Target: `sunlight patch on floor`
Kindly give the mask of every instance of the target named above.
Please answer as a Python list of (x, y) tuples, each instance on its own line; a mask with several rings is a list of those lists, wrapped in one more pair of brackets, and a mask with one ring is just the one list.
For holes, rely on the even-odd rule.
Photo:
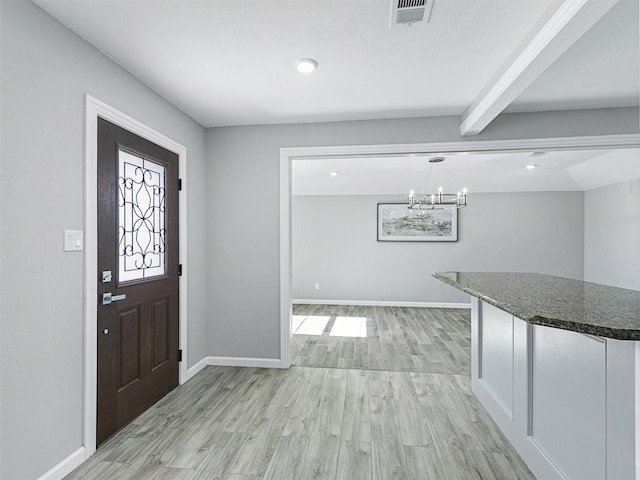
[(307, 315), (292, 315), (292, 331), (295, 334), (298, 329), (307, 317)]
[(344, 317), (338, 316), (336, 319), (330, 333), (330, 336), (355, 337), (367, 337), (367, 317)]
[[(294, 334), (305, 335), (322, 335), (327, 324), (329, 322), (330, 316), (298, 316), (294, 315), (293, 324), (294, 330)], [(296, 324), (299, 320), (298, 328), (295, 328)], [(301, 321), (300, 318), (296, 319), (296, 317), (302, 317)]]

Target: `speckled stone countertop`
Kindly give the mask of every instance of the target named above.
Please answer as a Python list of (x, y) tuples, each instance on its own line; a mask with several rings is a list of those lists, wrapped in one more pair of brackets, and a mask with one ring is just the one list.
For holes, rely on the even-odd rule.
[(435, 278), (530, 323), (620, 340), (640, 340), (640, 291), (629, 290), (555, 276), (531, 273), (479, 272), (443, 272), (432, 274)]

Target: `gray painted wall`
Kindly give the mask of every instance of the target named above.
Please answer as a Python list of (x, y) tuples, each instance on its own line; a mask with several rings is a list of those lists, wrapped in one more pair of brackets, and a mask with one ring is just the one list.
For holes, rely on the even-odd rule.
[(479, 136), (463, 138), (459, 136), (459, 117), (445, 117), (306, 124), (216, 128), (207, 130), (208, 178), (208, 235), (210, 239), (208, 256), (209, 278), (209, 354), (216, 356), (279, 358), (279, 153), (281, 147), (335, 145), (380, 144), (556, 137), (638, 132), (638, 108), (502, 115)]
[(637, 290), (640, 290), (640, 178), (592, 190), (585, 192), (585, 264), (584, 279), (588, 281)]
[(83, 336), (84, 266), (82, 253), (63, 253), (62, 248), (63, 229), (83, 229), (85, 94), (92, 95), (185, 145), (188, 149), (189, 255), (186, 270), (189, 280), (189, 363), (193, 364), (206, 355), (206, 311), (205, 234), (203, 212), (205, 181), (205, 130), (199, 125), (30, 2), (2, 0), (1, 7), (2, 178), (1, 183), (2, 260), (1, 280), (2, 316), (1, 363), (2, 479), (16, 480), (37, 478), (82, 446), (83, 384)]
[[(0, 402), (1, 477), (9, 479), (37, 478), (82, 445), (83, 337), (83, 254), (62, 252), (62, 229), (83, 227), (84, 94), (90, 94), (188, 147), (189, 255), (185, 266), (189, 282), (189, 366), (208, 355), (279, 358), (279, 148), (285, 146), (339, 145), (507, 139), (638, 132), (638, 109), (630, 109), (502, 115), (481, 136), (462, 139), (458, 136), (459, 118), (453, 117), (209, 129), (205, 132), (200, 126), (30, 2), (3, 0), (0, 4), (2, 178), (0, 182), (1, 230), (0, 314), (2, 318)], [(238, 202), (239, 194), (249, 194), (246, 202)]]
[[(469, 303), (469, 296), (432, 278), (432, 272), (448, 270), (541, 272), (579, 279), (583, 278), (583, 192), (530, 193), (473, 194), (470, 198), (470, 207), (459, 210), (458, 227), (458, 242), (376, 242), (377, 203), (403, 202), (406, 198), (387, 196), (296, 196), (292, 203), (292, 279), (293, 298), (301, 299), (430, 302), (454, 302)], [(313, 289), (316, 282), (320, 282), (320, 290)]]

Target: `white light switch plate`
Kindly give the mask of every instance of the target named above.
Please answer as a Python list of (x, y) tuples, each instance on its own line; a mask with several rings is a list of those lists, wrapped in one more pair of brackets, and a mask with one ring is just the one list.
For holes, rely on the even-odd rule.
[(83, 251), (83, 231), (79, 230), (64, 230), (64, 251)]

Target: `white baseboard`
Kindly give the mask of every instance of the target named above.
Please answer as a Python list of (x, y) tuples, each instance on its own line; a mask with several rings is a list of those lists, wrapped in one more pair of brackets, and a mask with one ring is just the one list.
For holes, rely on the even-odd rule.
[(38, 480), (61, 480), (86, 460), (86, 450), (84, 446), (79, 448), (51, 469), (38, 478)]
[(247, 367), (270, 368), (283, 368), (280, 359), (257, 358), (247, 357), (235, 357), (213, 356), (207, 356), (188, 369), (187, 374), (187, 378), (189, 379), (196, 375), (200, 371), (207, 366), (230, 366)]
[(281, 359), (233, 357), (211, 356), (207, 357), (210, 365), (221, 366), (235, 366), (248, 367), (271, 368), (281, 368)]
[(196, 364), (189, 368), (187, 370), (185, 382), (192, 378), (194, 376), (198, 373), (204, 368), (209, 365), (208, 360), (209, 357), (204, 357), (204, 358), (197, 362)]
[(414, 302), (392, 301), (369, 301), (347, 300), (329, 300), (307, 299), (293, 299), (292, 304), (312, 304), (335, 305), (375, 306), (408, 307), (439, 308), (450, 308), (471, 309), (471, 303), (451, 303), (429, 302)]

